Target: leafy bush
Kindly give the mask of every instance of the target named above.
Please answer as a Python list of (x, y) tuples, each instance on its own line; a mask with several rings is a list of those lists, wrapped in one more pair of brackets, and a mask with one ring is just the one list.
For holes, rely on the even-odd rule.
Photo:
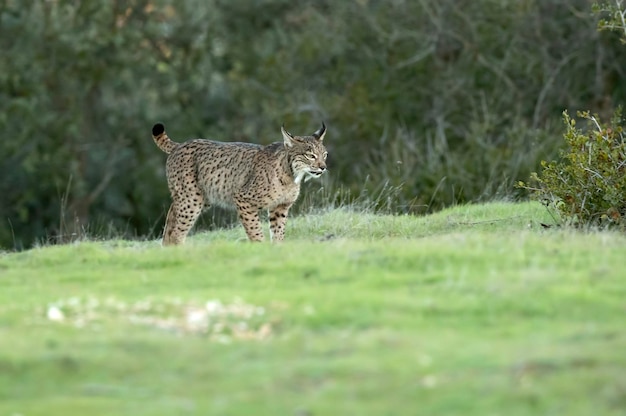
[(588, 112), (579, 112), (578, 116), (587, 121), (587, 129), (577, 128), (576, 120), (570, 117), (566, 110), (563, 114), (566, 130), (563, 136), (567, 146), (566, 150), (562, 151), (560, 160), (549, 162), (542, 161), (542, 173), (532, 172), (529, 185), (521, 182), (520, 186), (531, 190), (533, 196), (558, 211), (567, 224), (578, 226), (585, 225), (603, 225), (616, 224), (622, 227), (626, 224), (624, 217), (626, 213), (626, 146), (621, 109), (618, 109), (608, 124), (603, 124), (596, 115), (592, 115)]
[(606, 2), (600, 3), (594, 3), (592, 6), (592, 13), (601, 16), (597, 26), (598, 30), (615, 31), (621, 34), (622, 41), (626, 41), (626, 11), (622, 5), (624, 0), (614, 0), (613, 3)]

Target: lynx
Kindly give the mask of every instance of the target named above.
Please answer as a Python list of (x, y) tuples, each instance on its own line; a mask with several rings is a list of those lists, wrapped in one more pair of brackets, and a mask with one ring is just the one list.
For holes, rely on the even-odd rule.
[(263, 241), (264, 237), (259, 218), (259, 210), (268, 209), (271, 240), (277, 242), (284, 240), (284, 231), (289, 209), (299, 197), (301, 181), (319, 177), (326, 171), (327, 152), (323, 142), (326, 131), (325, 123), (310, 136), (294, 136), (281, 127), (283, 141), (264, 146), (256, 144), (235, 142), (223, 142), (201, 139), (178, 143), (170, 139), (163, 124), (159, 123), (152, 128), (152, 136), (158, 147), (167, 154), (166, 174), (172, 202), (167, 215), (163, 238), (163, 245), (174, 245), (183, 243), (203, 209), (213, 205), (235, 209), (250, 241)]

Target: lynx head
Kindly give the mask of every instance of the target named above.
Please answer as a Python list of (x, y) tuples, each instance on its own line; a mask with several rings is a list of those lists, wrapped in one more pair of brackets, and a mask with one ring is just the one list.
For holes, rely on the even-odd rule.
[(320, 177), (326, 170), (326, 162), (327, 152), (323, 142), (324, 136), (326, 132), (326, 127), (323, 122), (321, 128), (319, 129), (310, 136), (294, 136), (285, 130), (283, 125), (281, 130), (284, 141), (284, 145), (288, 155), (296, 184), (300, 183), (305, 175), (307, 179)]

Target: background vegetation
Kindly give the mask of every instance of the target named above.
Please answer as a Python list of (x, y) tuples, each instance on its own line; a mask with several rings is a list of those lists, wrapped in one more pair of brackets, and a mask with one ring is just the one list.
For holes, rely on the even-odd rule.
[(308, 132), (324, 120), (329, 127), (330, 174), (322, 184), (308, 184), (312, 202), (318, 194), (331, 199), (338, 188), (347, 199), (388, 189), (386, 205), (395, 212), (424, 213), (457, 202), (481, 200), (511, 194), (514, 183), (538, 168), (540, 160), (554, 156), (562, 140), (561, 111), (585, 109), (609, 119), (615, 103), (626, 102), (626, 86), (623, 82), (626, 55), (615, 33), (598, 33), (589, 0), (421, 0), (417, 1), (235, 0), (96, 0), (88, 2), (0, 0), (0, 196), (0, 247), (24, 248), (39, 240), (66, 241), (81, 233), (157, 236), (169, 201), (164, 176), (164, 156), (152, 143), (149, 132), (154, 121), (163, 121), (174, 138), (206, 137), (267, 143), (279, 139), (278, 128), (284, 121), (292, 132)]

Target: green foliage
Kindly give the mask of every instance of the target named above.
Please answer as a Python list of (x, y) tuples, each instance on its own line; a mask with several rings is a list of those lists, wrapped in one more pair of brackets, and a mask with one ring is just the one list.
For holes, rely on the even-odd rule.
[(616, 224), (623, 227), (626, 210), (626, 143), (621, 110), (618, 110), (608, 124), (604, 124), (598, 117), (587, 112), (581, 112), (577, 115), (588, 122), (585, 129), (580, 129), (574, 119), (564, 112), (563, 117), (566, 128), (563, 137), (567, 146), (561, 153), (561, 157), (559, 161), (543, 162), (541, 173), (532, 173), (529, 187), (520, 182), (520, 186), (531, 189), (534, 198), (545, 202), (551, 207), (556, 208), (568, 224), (581, 225)]
[[(0, 58), (0, 130), (4, 132), (0, 146), (3, 162), (0, 168), (0, 191), (3, 196), (1, 208), (0, 244), (18, 248), (32, 244), (33, 240), (50, 238), (52, 242), (69, 241), (85, 233), (103, 236), (109, 228), (130, 234), (146, 233), (155, 226), (162, 214), (158, 208), (167, 205), (167, 189), (156, 184), (162, 183), (163, 159), (155, 150), (149, 134), (152, 123), (166, 115), (187, 122), (184, 111), (188, 105), (190, 91), (207, 96), (208, 83), (197, 67), (207, 67), (203, 44), (191, 41), (206, 37), (206, 10), (194, 11), (188, 1), (174, 13), (162, 3), (158, 9), (141, 2), (99, 0), (87, 2), (61, 1), (0, 2), (0, 46), (3, 52)], [(187, 29), (171, 41), (168, 29), (171, 24), (183, 26)]]
[(598, 22), (598, 30), (613, 31), (619, 32), (622, 41), (626, 42), (626, 8), (623, 0), (614, 0), (613, 3), (608, 2), (598, 3), (594, 3), (592, 7), (592, 12), (597, 15), (601, 16)]

